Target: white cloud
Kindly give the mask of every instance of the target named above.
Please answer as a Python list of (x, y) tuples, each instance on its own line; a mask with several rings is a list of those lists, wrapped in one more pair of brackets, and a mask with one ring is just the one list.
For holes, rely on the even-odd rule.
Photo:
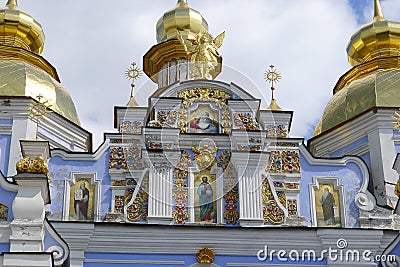
[[(226, 29), (227, 34), (226, 39), (220, 51), (224, 58), (224, 64), (240, 71), (253, 81), (269, 102), (270, 95), (269, 87), (263, 79), (263, 74), (270, 64), (274, 64), (282, 74), (283, 78), (277, 86), (276, 96), (281, 107), (295, 112), (292, 130), (292, 136), (309, 136), (332, 94), (332, 90), (338, 78), (350, 68), (345, 51), (348, 40), (358, 27), (356, 16), (347, 1), (325, 0), (287, 0), (283, 1), (263, 0), (244, 1), (240, 0), (217, 0), (189, 1), (190, 6), (200, 11), (208, 21), (211, 33), (215, 36)], [(20, 8), (34, 16), (43, 26), (47, 38), (44, 56), (56, 67), (63, 83), (73, 97), (83, 126), (93, 133), (95, 138), (95, 149), (103, 137), (103, 132), (113, 131), (113, 106), (126, 104), (129, 98), (130, 89), (129, 82), (122, 75), (133, 59), (141, 65), (143, 56), (155, 43), (155, 25), (162, 13), (176, 4), (173, 0), (132, 1), (78, 0), (63, 1), (45, 0), (21, 1)], [(386, 0), (382, 4), (386, 18), (400, 21), (398, 0)], [(147, 85), (139, 94), (150, 95), (156, 87), (144, 77), (138, 83), (138, 88), (142, 83)], [(238, 82), (233, 78), (227, 82)], [(233, 77), (228, 74), (224, 79)], [(141, 101), (142, 105), (148, 101)], [(260, 97), (260, 93), (254, 93)]]

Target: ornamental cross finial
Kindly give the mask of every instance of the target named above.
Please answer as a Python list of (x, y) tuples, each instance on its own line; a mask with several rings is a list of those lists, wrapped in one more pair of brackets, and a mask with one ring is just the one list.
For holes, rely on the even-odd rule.
[(6, 4), (6, 8), (7, 7), (10, 9), (17, 9), (18, 7), (17, 0), (8, 0)]
[(127, 105), (128, 106), (132, 107), (133, 106), (139, 106), (134, 97), (135, 80), (139, 79), (142, 74), (142, 70), (137, 66), (136, 67), (136, 62), (132, 62), (130, 67), (126, 70), (125, 75), (127, 79), (131, 80), (131, 96), (129, 101)]
[(383, 15), (381, 7), (380, 2), (379, 0), (374, 0), (374, 21), (381, 21), (385, 19)]
[(42, 117), (46, 115), (49, 110), (47, 109), (53, 106), (49, 104), (48, 101), (49, 100), (46, 100), (42, 102), (43, 95), (40, 94), (36, 97), (38, 102), (29, 106), (32, 106), (30, 107), (29, 118), (34, 121), (36, 122), (36, 141), (38, 138), (38, 131), (40, 120)]
[(276, 70), (274, 65), (271, 65), (269, 69), (264, 73), (264, 76), (265, 80), (271, 84), (272, 97), (270, 107), (269, 105), (269, 109), (274, 110), (281, 110), (281, 109), (277, 103), (275, 98), (274, 95), (274, 91), (275, 89), (274, 84), (279, 82), (281, 78), (282, 77), (280, 73)]

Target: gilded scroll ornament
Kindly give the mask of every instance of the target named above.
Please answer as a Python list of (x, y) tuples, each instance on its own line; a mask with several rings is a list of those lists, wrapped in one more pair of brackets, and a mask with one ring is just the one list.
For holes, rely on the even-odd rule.
[(222, 45), (225, 37), (225, 32), (221, 33), (214, 40), (212, 35), (207, 32), (201, 32), (197, 34), (194, 38), (185, 39), (181, 33), (182, 32), (177, 31), (177, 36), (179, 40), (184, 47), (186, 53), (190, 56), (192, 64), (191, 75), (192, 79), (205, 79), (212, 80), (212, 76), (210, 72), (215, 69), (218, 64), (220, 60), (220, 56), (217, 51)]
[(40, 157), (39, 157), (34, 160), (32, 160), (28, 157), (26, 157), (22, 159), (16, 164), (16, 167), (17, 173), (28, 173), (43, 174), (47, 175), (48, 173), (48, 167), (46, 162)]
[(201, 248), (196, 255), (196, 260), (197, 258), (198, 263), (203, 264), (210, 264), (214, 261), (215, 257), (215, 254), (211, 249), (207, 248)]

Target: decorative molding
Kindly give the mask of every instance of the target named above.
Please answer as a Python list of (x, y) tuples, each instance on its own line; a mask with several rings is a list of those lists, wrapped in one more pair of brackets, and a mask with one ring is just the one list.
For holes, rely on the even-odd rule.
[(345, 166), (350, 163), (354, 163), (360, 168), (361, 174), (363, 178), (361, 186), (356, 195), (355, 199), (355, 203), (358, 208), (363, 210), (368, 211), (372, 210), (376, 205), (376, 199), (367, 189), (369, 182), (369, 172), (368, 168), (365, 163), (361, 158), (352, 156), (346, 156), (342, 158), (336, 159), (314, 158), (303, 144), (300, 147), (300, 151), (309, 164), (313, 165), (330, 166)]

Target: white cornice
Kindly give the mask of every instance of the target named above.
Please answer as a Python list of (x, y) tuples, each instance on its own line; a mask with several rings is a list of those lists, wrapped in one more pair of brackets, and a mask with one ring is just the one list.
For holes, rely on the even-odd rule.
[(383, 109), (379, 109), (375, 111), (372, 110), (337, 128), (331, 131), (315, 137), (311, 140), (309, 140), (309, 146), (312, 153), (318, 156), (326, 156), (330, 153), (335, 151), (339, 148), (345, 147), (367, 136), (369, 132), (378, 129), (389, 129), (393, 130), (392, 117), (395, 109), (391, 110)]
[(96, 152), (92, 153), (78, 152), (80, 153), (73, 152), (69, 152), (62, 150), (58, 149), (54, 150), (51, 150), (51, 153), (52, 157), (58, 156), (65, 160), (87, 161), (95, 161), (97, 160), (106, 152), (110, 145), (109, 140), (105, 140), (96, 151)]
[[(378, 250), (377, 253), (381, 253), (383, 249), (389, 245), (391, 239), (383, 238), (384, 230), (344, 229), (293, 228), (278, 227), (258, 228), (194, 227), (190, 226), (182, 227), (147, 225), (110, 224), (104, 223), (87, 225), (80, 223), (72, 223), (52, 222), (55, 228), (69, 244), (71, 250), (86, 248), (85, 252), (131, 253), (140, 254), (176, 254), (177, 250), (181, 254), (190, 254), (195, 255), (199, 249), (206, 246), (210, 248), (218, 255), (228, 255), (255, 256), (258, 251), (267, 245), (271, 249), (292, 249), (301, 251), (305, 249), (313, 249), (318, 252), (327, 247), (330, 240), (334, 245), (339, 237), (346, 237), (352, 249), (363, 248)], [(394, 240), (398, 232), (389, 230), (384, 232), (392, 235)], [(291, 240), (289, 246), (287, 240)]]

